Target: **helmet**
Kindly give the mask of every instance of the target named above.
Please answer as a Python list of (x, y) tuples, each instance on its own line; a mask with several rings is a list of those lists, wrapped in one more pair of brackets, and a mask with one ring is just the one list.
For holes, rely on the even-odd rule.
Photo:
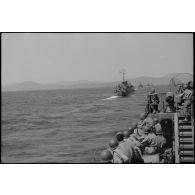
[(142, 128), (143, 123), (140, 121), (137, 123), (137, 128)]
[(132, 129), (131, 125), (128, 129), (130, 132)]
[(187, 84), (183, 84), (183, 90), (187, 89), (188, 85)]
[(137, 128), (137, 123), (134, 122), (132, 125), (133, 130), (134, 129)]
[(145, 120), (146, 124), (146, 126), (151, 127), (155, 126), (154, 125), (154, 122), (152, 118), (150, 117)]
[(155, 131), (156, 135), (161, 135), (163, 133), (162, 128), (160, 124), (156, 124), (158, 125), (155, 125)]
[(118, 141), (116, 139), (112, 139), (111, 141), (110, 139), (109, 146), (109, 147), (113, 149), (117, 147), (118, 145)]
[(140, 120), (144, 120), (146, 118), (146, 114), (145, 113), (141, 113), (140, 116)]
[(131, 127), (129, 127), (128, 130), (131, 135), (134, 131), (135, 130)]
[(156, 118), (153, 119), (154, 123), (155, 124), (159, 123), (159, 120)]
[(146, 126), (144, 126), (143, 129), (145, 134), (149, 133), (150, 129), (150, 127)]
[(189, 81), (188, 84), (188, 88), (193, 89), (193, 81)]
[(116, 138), (118, 142), (123, 141), (124, 137), (124, 134), (122, 132), (118, 132), (116, 135)]
[(151, 91), (151, 93), (155, 93), (155, 89), (153, 88)]
[(132, 133), (128, 130), (126, 130), (123, 132), (124, 138), (128, 138), (130, 135)]
[(102, 151), (100, 155), (102, 160), (107, 161), (111, 161), (113, 157), (112, 153), (110, 152), (112, 151), (107, 150), (103, 150), (105, 151)]

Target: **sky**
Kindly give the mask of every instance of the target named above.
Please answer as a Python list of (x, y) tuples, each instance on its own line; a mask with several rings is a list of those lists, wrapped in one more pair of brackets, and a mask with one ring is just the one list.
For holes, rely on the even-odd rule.
[(32, 81), (40, 83), (52, 83), (64, 81), (77, 81), (81, 80), (106, 82), (117, 81), (121, 79), (119, 72), (122, 68), (126, 69), (126, 79), (142, 76), (148, 76), (159, 77), (164, 76), (170, 73), (193, 73), (193, 35), (189, 33), (2, 33), (2, 85), (27, 81)]

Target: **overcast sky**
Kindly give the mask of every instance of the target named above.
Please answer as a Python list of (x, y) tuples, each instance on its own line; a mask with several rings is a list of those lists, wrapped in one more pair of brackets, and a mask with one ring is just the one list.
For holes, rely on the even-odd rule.
[(100, 81), (116, 81), (122, 79), (118, 72), (121, 68), (125, 68), (127, 72), (126, 78), (133, 78), (145, 75), (158, 77), (175, 72), (181, 73), (182, 72), (193, 73), (193, 34), (186, 34), (172, 33), (170, 34), (140, 33), (67, 33), (4, 33), (2, 36), (2, 83), (5, 84), (27, 81), (33, 81), (41, 83), (51, 83), (61, 81), (75, 81), (79, 80)]

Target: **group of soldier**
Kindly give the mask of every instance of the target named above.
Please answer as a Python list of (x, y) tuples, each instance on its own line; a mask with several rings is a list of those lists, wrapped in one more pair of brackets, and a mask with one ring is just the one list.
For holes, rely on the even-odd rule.
[[(193, 103), (193, 83), (194, 82), (190, 81), (188, 83), (181, 85), (181, 86), (175, 97), (174, 98), (174, 94), (171, 92), (167, 92), (165, 100), (165, 106), (163, 110), (161, 110), (165, 113), (173, 113), (177, 111), (183, 113), (183, 114), (185, 117), (184, 121), (186, 121), (190, 120), (191, 112), (191, 106)], [(147, 112), (155, 114), (155, 113), (159, 112), (158, 106), (160, 101), (159, 100), (158, 94), (155, 91), (155, 89), (152, 89), (151, 93), (148, 96)]]
[(133, 124), (133, 126), (127, 130), (123, 132), (118, 132), (115, 137), (114, 139), (110, 140), (108, 149), (104, 150), (101, 154), (101, 156), (102, 160), (106, 163), (144, 163), (144, 156), (146, 155), (150, 155), (159, 153), (159, 154), (164, 152), (166, 144), (166, 140), (163, 134), (162, 128), (157, 118), (152, 119), (151, 117), (147, 117), (147, 114), (143, 113), (145, 114), (141, 114), (140, 119), (137, 123)]
[[(137, 123), (133, 124), (131, 128), (122, 132), (117, 133), (114, 139), (110, 140), (109, 144), (109, 148), (101, 152), (101, 157), (104, 163), (145, 163), (144, 155), (163, 154), (166, 150), (166, 140), (163, 135), (163, 131), (160, 123), (157, 118), (148, 117), (148, 114), (151, 113), (155, 114), (160, 111), (158, 110), (159, 100), (158, 95), (153, 88), (151, 92), (148, 96), (148, 108), (144, 114), (141, 114), (140, 119)], [(186, 84), (182, 86), (182, 89), (175, 98), (173, 92), (168, 92), (165, 99), (166, 103), (165, 107), (163, 112), (176, 112), (176, 110), (181, 109), (185, 117), (184, 121), (190, 120), (191, 110), (191, 106), (193, 99), (193, 84), (191, 81)], [(159, 158), (159, 163), (164, 161)]]

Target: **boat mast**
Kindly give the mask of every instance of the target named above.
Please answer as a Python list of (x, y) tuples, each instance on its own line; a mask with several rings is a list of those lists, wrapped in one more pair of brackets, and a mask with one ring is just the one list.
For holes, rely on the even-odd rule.
[(126, 72), (126, 70), (124, 69), (123, 69), (118, 72), (122, 74), (122, 80), (125, 81), (124, 76)]

